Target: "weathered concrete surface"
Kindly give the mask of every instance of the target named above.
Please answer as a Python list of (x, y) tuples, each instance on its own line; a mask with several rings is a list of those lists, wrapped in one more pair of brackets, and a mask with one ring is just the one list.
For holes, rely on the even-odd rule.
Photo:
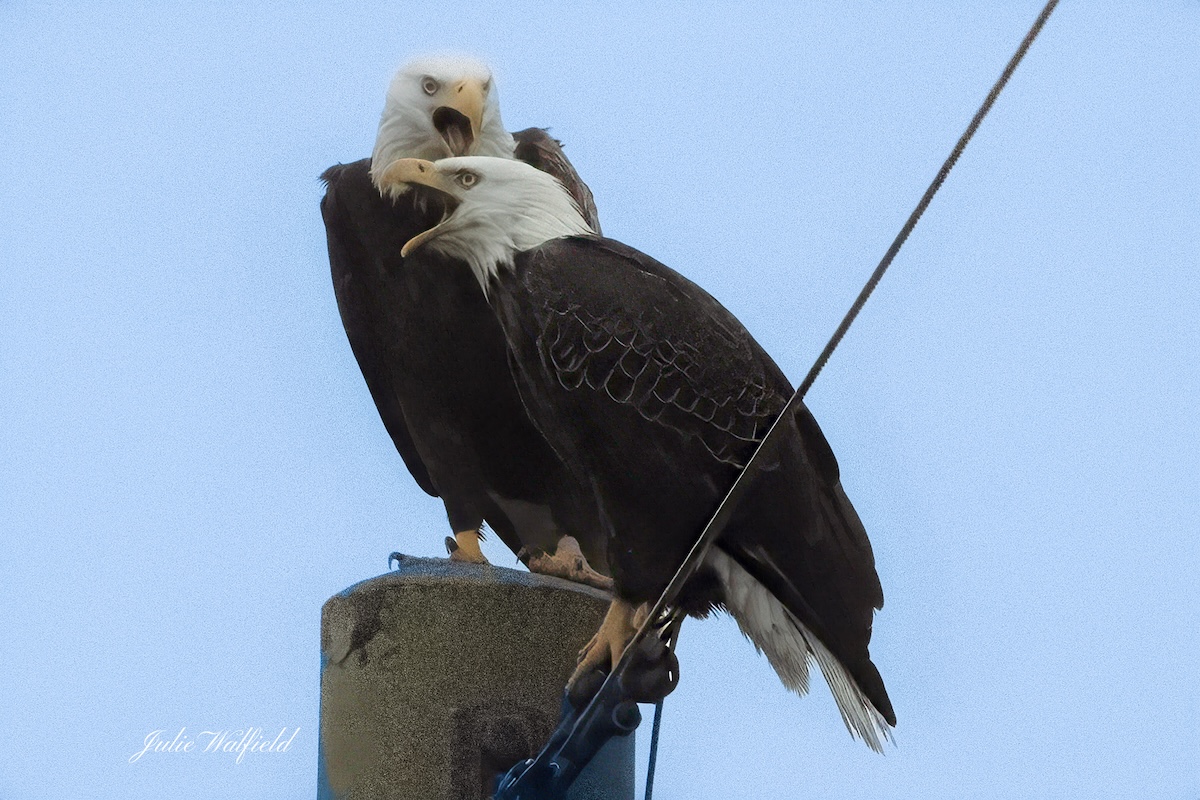
[[(319, 800), (471, 800), (490, 797), (495, 774), (538, 751), (557, 723), (563, 687), (575, 665), (577, 652), (598, 628), (609, 599), (604, 592), (561, 580), (510, 569), (408, 557), (394, 571), (355, 585), (327, 601), (322, 611)], [(576, 783), (571, 800), (633, 800), (633, 738), (614, 739)]]

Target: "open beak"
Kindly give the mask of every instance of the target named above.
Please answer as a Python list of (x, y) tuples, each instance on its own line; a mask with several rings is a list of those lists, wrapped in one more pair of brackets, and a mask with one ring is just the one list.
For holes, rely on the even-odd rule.
[(439, 235), (443, 227), (459, 204), (452, 182), (438, 170), (432, 162), (420, 159), (407, 158), (394, 161), (386, 167), (380, 177), (379, 186), (381, 191), (394, 190), (413, 185), (422, 186), (437, 193), (444, 206), (443, 218), (437, 225), (419, 234), (408, 241), (401, 250), (401, 256), (406, 257), (413, 251)]
[(470, 154), (481, 130), (486, 93), (485, 82), (474, 79), (464, 79), (449, 87), (446, 102), (434, 111), (432, 121), (452, 156), (462, 156)]

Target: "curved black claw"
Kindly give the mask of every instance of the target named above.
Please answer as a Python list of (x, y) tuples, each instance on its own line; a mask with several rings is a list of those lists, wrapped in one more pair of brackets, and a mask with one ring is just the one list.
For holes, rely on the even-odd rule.
[(451, 536), (446, 536), (444, 542), (448, 555), (452, 555), (460, 548), (455, 538)]
[(398, 565), (408, 557), (404, 554), (397, 551), (390, 554), (388, 558), (388, 569), (391, 570), (394, 562)]

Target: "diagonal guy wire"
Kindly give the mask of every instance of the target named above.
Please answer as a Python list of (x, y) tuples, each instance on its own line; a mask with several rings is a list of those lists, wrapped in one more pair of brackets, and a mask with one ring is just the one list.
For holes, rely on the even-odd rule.
[[(1049, 0), (1026, 35), (914, 210), (803, 381), (757, 448), (637, 632), (626, 648), (619, 662), (605, 682), (616, 680), (625, 672), (638, 645), (650, 632), (661, 624), (661, 618), (684, 584), (695, 572), (708, 549), (724, 529), (749, 485), (763, 454), (777, 439), (785, 421), (797, 408), (910, 234), (1040, 31), (1059, 1)], [(595, 698), (603, 693), (598, 691), (589, 706), (578, 718), (572, 737), (582, 721), (595, 711)]]

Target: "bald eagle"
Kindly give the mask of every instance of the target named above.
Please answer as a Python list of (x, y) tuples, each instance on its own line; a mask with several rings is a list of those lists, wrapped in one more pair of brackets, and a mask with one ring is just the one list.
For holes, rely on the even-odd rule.
[[(604, 529), (616, 595), (573, 680), (616, 662), (635, 629), (637, 609), (657, 599), (752, 452), (789, 401), (793, 389), (781, 370), (732, 314), (698, 286), (641, 252), (595, 234), (571, 197), (555, 178), (519, 162), (470, 157), (394, 162), (380, 174), (380, 186), (417, 185), (441, 194), (447, 210), (439, 221), (404, 245), (404, 253), (436, 252), (468, 263), (505, 332), (516, 383), (537, 427), (592, 486)], [(848, 729), (878, 751), (896, 721), (883, 681), (868, 652), (874, 610), (882, 607), (883, 595), (865, 529), (842, 488), (837, 460), (811, 413), (802, 405), (787, 423), (787, 436), (737, 509), (733, 519), (676, 601), (682, 609), (700, 615), (725, 606), (789, 689), (806, 692), (811, 659), (821, 668)]]
[(510, 135), (502, 124), (495, 83), (486, 65), (466, 58), (423, 58), (400, 69), (389, 86), (372, 159), (329, 168), (322, 177), (327, 187), (321, 206), (336, 297), (347, 336), (386, 429), (414, 479), (424, 491), (443, 500), (454, 537), (446, 540), (453, 559), (485, 563), (478, 541), (484, 521), (535, 570), (607, 588), (612, 583), (587, 563), (606, 569), (590, 491), (579, 484), (528, 418), (506, 364), (504, 334), (485, 303), (466, 264), (431, 252), (403, 258), (403, 243), (436, 222), (442, 206), (424, 194), (393, 186), (385, 197), (374, 179), (390, 162), (403, 157), (478, 154), (526, 161), (571, 186), (576, 201), (596, 221), (591, 195), (553, 138), (539, 128)]

